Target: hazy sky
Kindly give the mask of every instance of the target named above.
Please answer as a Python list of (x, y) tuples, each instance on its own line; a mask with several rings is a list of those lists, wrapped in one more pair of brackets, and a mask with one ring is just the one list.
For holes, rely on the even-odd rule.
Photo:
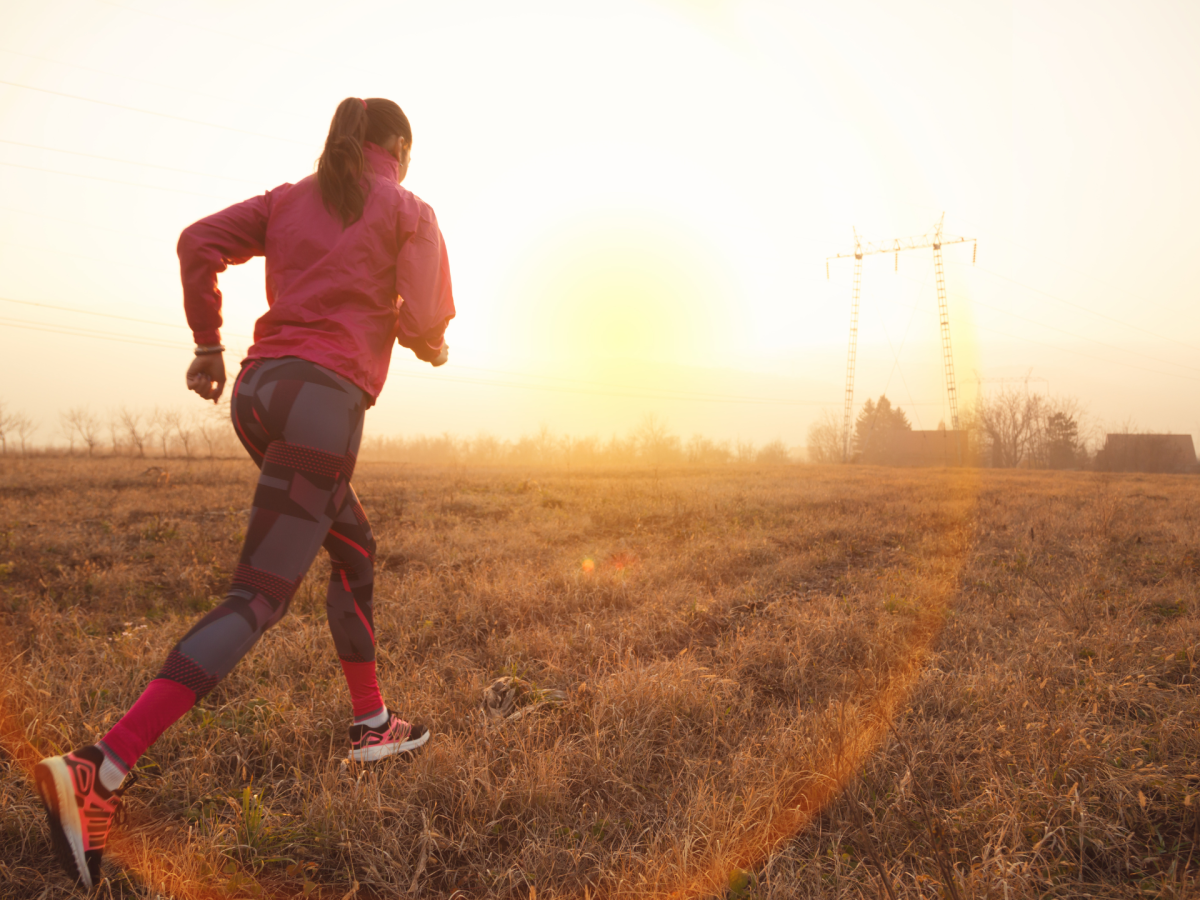
[[(606, 435), (656, 411), (678, 432), (798, 443), (823, 406), (841, 411), (852, 262), (824, 263), (825, 256), (852, 247), (852, 225), (870, 240), (922, 234), (945, 212), (946, 232), (979, 239), (975, 266), (970, 244), (945, 249), (959, 392), (1033, 371), (1033, 386), (1080, 397), (1098, 422), (1200, 434), (1200, 224), (1199, 4), (1191, 3), (798, 3), (613, 0), (603, 3), (353, 3), (48, 0), (0, 5), (0, 400), (41, 420), (50, 440), (66, 407), (202, 407), (182, 386), (192, 340), (184, 324), (174, 244), (181, 229), (196, 218), (313, 170), (334, 106), (347, 95), (396, 99), (412, 119), (416, 142), (407, 186), (436, 208), (449, 248), (459, 315), (448, 332), (452, 364), (435, 371), (398, 347), (390, 380), (367, 425), (372, 433), (492, 432), (509, 437), (538, 428)], [(931, 253), (869, 258), (864, 273), (857, 401), (885, 391), (926, 428), (946, 415)], [(260, 259), (225, 274), (227, 362), (234, 366), (265, 303)]]

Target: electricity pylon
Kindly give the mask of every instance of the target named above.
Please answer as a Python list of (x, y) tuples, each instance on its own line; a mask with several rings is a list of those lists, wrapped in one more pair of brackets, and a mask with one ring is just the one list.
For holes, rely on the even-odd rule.
[(958, 430), (957, 392), (948, 319), (948, 309), (941, 249), (943, 245), (970, 242), (974, 243), (972, 259), (974, 265), (977, 247), (976, 239), (943, 235), (944, 212), (935, 227), (925, 234), (915, 237), (894, 239), (890, 242), (864, 242), (854, 228), (855, 247), (853, 253), (840, 253), (826, 258), (827, 280), (830, 276), (829, 260), (853, 257), (855, 261), (843, 428), (843, 461), (849, 461), (850, 427), (853, 403), (862, 261), (865, 255), (891, 253), (895, 254), (895, 270), (898, 271), (898, 255), (900, 251), (932, 247), (938, 297), (944, 370), (953, 429)]

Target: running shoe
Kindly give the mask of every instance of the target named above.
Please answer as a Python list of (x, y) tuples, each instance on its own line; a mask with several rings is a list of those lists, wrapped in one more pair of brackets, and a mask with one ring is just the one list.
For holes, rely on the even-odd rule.
[(43, 759), (35, 768), (35, 785), (46, 812), (55, 853), (66, 871), (87, 889), (93, 888), (100, 880), (101, 861), (111, 824), (119, 808), (122, 796), (135, 779), (128, 776), (122, 785), (113, 792), (105, 789), (98, 776), (104, 758), (103, 751), (92, 745), (67, 754)]
[(378, 760), (392, 755), (414, 751), (424, 745), (430, 737), (430, 733), (425, 726), (407, 722), (390, 713), (388, 721), (376, 729), (366, 725), (354, 725), (349, 730), (351, 744), (350, 759), (357, 762), (368, 762)]

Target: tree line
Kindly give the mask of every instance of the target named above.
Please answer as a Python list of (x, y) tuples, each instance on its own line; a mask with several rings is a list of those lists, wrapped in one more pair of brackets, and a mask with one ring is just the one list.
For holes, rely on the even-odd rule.
[(782, 465), (802, 461), (802, 450), (790, 448), (779, 439), (760, 445), (746, 440), (716, 441), (696, 433), (686, 440), (671, 432), (662, 416), (651, 414), (644, 417), (637, 426), (623, 435), (615, 434), (606, 439), (595, 435), (580, 437), (555, 433), (545, 424), (538, 431), (513, 440), (502, 439), (484, 432), (468, 438), (453, 435), (402, 437), (372, 437), (364, 440), (361, 456), (365, 459), (435, 465), (450, 464), (473, 465), (519, 465), (589, 467), (638, 464), (664, 468), (683, 465), (718, 466), (739, 464)]
[[(778, 465), (803, 462), (820, 463), (903, 464), (903, 433), (913, 430), (907, 414), (884, 395), (863, 403), (850, 434), (850, 458), (844, 461), (842, 419), (829, 409), (809, 428), (807, 447), (790, 447), (779, 439), (761, 445), (745, 440), (713, 440), (697, 433), (685, 439), (671, 431), (663, 417), (649, 413), (628, 433), (580, 437), (555, 433), (547, 426), (511, 441), (486, 433), (463, 437), (447, 433), (435, 436), (372, 436), (364, 439), (359, 458), (427, 465), (527, 465), (579, 467), (639, 464), (660, 467), (691, 465), (712, 467), (739, 464)], [(241, 458), (244, 454), (231, 425), (227, 401), (190, 412), (165, 407), (143, 412), (122, 407), (101, 415), (83, 406), (66, 410), (57, 416), (57, 435), (66, 446), (34, 445), (39, 424), (24, 413), (12, 412), (0, 401), (0, 454), (65, 453), (90, 456)], [(1103, 436), (1098, 424), (1089, 420), (1078, 400), (1010, 389), (977, 400), (960, 415), (960, 435), (964, 449), (962, 463), (981, 466), (1059, 469), (1086, 468), (1093, 464)]]
[[(1098, 425), (1089, 421), (1080, 402), (1072, 397), (1058, 397), (1007, 388), (989, 396), (981, 396), (959, 416), (965, 454), (964, 464), (1006, 468), (1070, 469), (1087, 467), (1093, 462), (1101, 435)], [(867, 399), (855, 420), (849, 443), (849, 460), (844, 460), (844, 425), (831, 410), (809, 428), (808, 457), (811, 462), (888, 464), (896, 460), (904, 433), (913, 430), (905, 412), (883, 395), (877, 400)], [(937, 428), (946, 430), (944, 421)]]
[[(510, 441), (484, 432), (468, 438), (445, 433), (437, 436), (367, 436), (359, 453), (362, 459), (434, 465), (510, 465), (597, 466), (641, 463), (653, 466), (751, 464), (776, 465), (802, 461), (803, 451), (777, 440), (761, 445), (746, 440), (716, 441), (696, 433), (685, 440), (670, 431), (663, 417), (650, 413), (627, 433), (603, 439), (598, 436), (578, 437), (554, 433), (548, 426)], [(138, 411), (122, 407), (101, 415), (86, 407), (71, 408), (58, 414), (57, 435), (65, 444), (49, 447), (32, 442), (40, 424), (23, 413), (10, 412), (0, 401), (0, 454), (31, 454), (64, 453), (91, 457), (104, 456), (200, 458), (243, 457), (244, 451), (233, 432), (227, 401), (188, 413), (172, 408)]]
[[(83, 405), (60, 412), (57, 417), (57, 436), (66, 442), (65, 452), (74, 455), (121, 455), (139, 458), (154, 456), (162, 457), (215, 458), (243, 452), (233, 432), (229, 418), (229, 407), (228, 402), (202, 411), (185, 412), (175, 408), (156, 408), (150, 411), (139, 411), (123, 407), (100, 414)], [(0, 454), (19, 453), (26, 456), (35, 453), (60, 452), (65, 448), (34, 444), (34, 440), (42, 424), (25, 413), (9, 410), (5, 403), (0, 402)]]

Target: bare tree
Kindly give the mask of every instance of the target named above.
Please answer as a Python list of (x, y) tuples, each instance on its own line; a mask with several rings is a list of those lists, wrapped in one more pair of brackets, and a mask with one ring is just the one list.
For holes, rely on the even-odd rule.
[(647, 413), (632, 434), (638, 453), (643, 460), (655, 466), (660, 466), (679, 461), (682, 456), (681, 442), (678, 436), (669, 433), (665, 419), (654, 413)]
[(143, 417), (141, 413), (134, 412), (123, 406), (120, 411), (120, 423), (126, 437), (131, 453), (142, 459), (145, 455), (145, 445), (150, 437), (148, 423), (143, 425)]
[(89, 411), (83, 410), (79, 420), (79, 428), (81, 437), (88, 451), (89, 457), (93, 455), (101, 443), (101, 421)]
[(37, 429), (37, 423), (24, 413), (13, 415), (12, 428), (16, 431), (20, 443), (22, 456), (27, 454), (29, 442)]
[(543, 465), (549, 465), (553, 462), (558, 450), (559, 441), (546, 423), (542, 423), (537, 433), (532, 439), (538, 462)]
[(109, 433), (111, 453), (115, 456), (119, 453), (120, 445), (120, 436), (122, 428), (121, 422), (119, 416), (116, 412), (110, 411), (106, 420), (107, 429)]
[(76, 439), (87, 449), (88, 455), (92, 456), (100, 441), (100, 421), (85, 407), (76, 407), (59, 414), (64, 435), (68, 438), (71, 453), (74, 453)]
[(807, 438), (807, 455), (810, 462), (821, 464), (843, 463), (844, 437), (843, 423), (833, 410), (825, 409), (818, 420), (809, 427)]
[(156, 409), (154, 415), (156, 434), (161, 446), (161, 454), (164, 459), (169, 455), (169, 446), (172, 436), (180, 426), (182, 415), (178, 409)]
[(792, 462), (788, 448), (782, 439), (777, 438), (765, 445), (757, 451), (755, 461), (760, 464), (773, 465), (784, 465)]
[(15, 429), (15, 414), (7, 412), (4, 402), (0, 402), (0, 454), (7, 454), (7, 441), (10, 434)]
[(180, 413), (176, 412), (174, 423), (175, 432), (182, 448), (184, 456), (189, 459), (192, 458), (192, 447), (195, 442), (196, 436), (195, 432), (192, 427), (193, 423), (191, 417), (187, 417)]
[(697, 433), (689, 438), (685, 449), (687, 461), (694, 465), (723, 465), (729, 463), (733, 456), (728, 441), (718, 443)]
[(985, 450), (990, 450), (992, 466), (1000, 468), (1014, 468), (1026, 461), (1034, 445), (1043, 403), (1041, 396), (1010, 388), (1006, 388), (991, 398), (980, 397), (971, 417), (972, 423), (979, 431), (985, 445)]
[(756, 448), (753, 441), (743, 441), (739, 439), (735, 445), (735, 457), (737, 462), (745, 464), (754, 462), (756, 455)]
[(502, 444), (496, 437), (485, 432), (481, 431), (470, 442), (468, 454), (471, 461), (477, 464), (493, 464), (499, 460), (502, 450)]
[(230, 410), (228, 404), (208, 405), (205, 412), (198, 417), (197, 426), (197, 432), (207, 451), (209, 459), (215, 459), (219, 450), (232, 434), (232, 430), (230, 426)]
[(1072, 468), (1087, 462), (1087, 440), (1090, 429), (1082, 406), (1076, 398), (1050, 396), (1009, 388), (989, 397), (980, 397), (963, 418), (981, 459), (995, 467)]
[(1076, 398), (1047, 396), (1040, 399), (1039, 414), (1031, 444), (1030, 460), (1032, 465), (1040, 468), (1063, 469), (1076, 467), (1087, 460), (1086, 439), (1080, 432), (1084, 422), (1084, 411)]

